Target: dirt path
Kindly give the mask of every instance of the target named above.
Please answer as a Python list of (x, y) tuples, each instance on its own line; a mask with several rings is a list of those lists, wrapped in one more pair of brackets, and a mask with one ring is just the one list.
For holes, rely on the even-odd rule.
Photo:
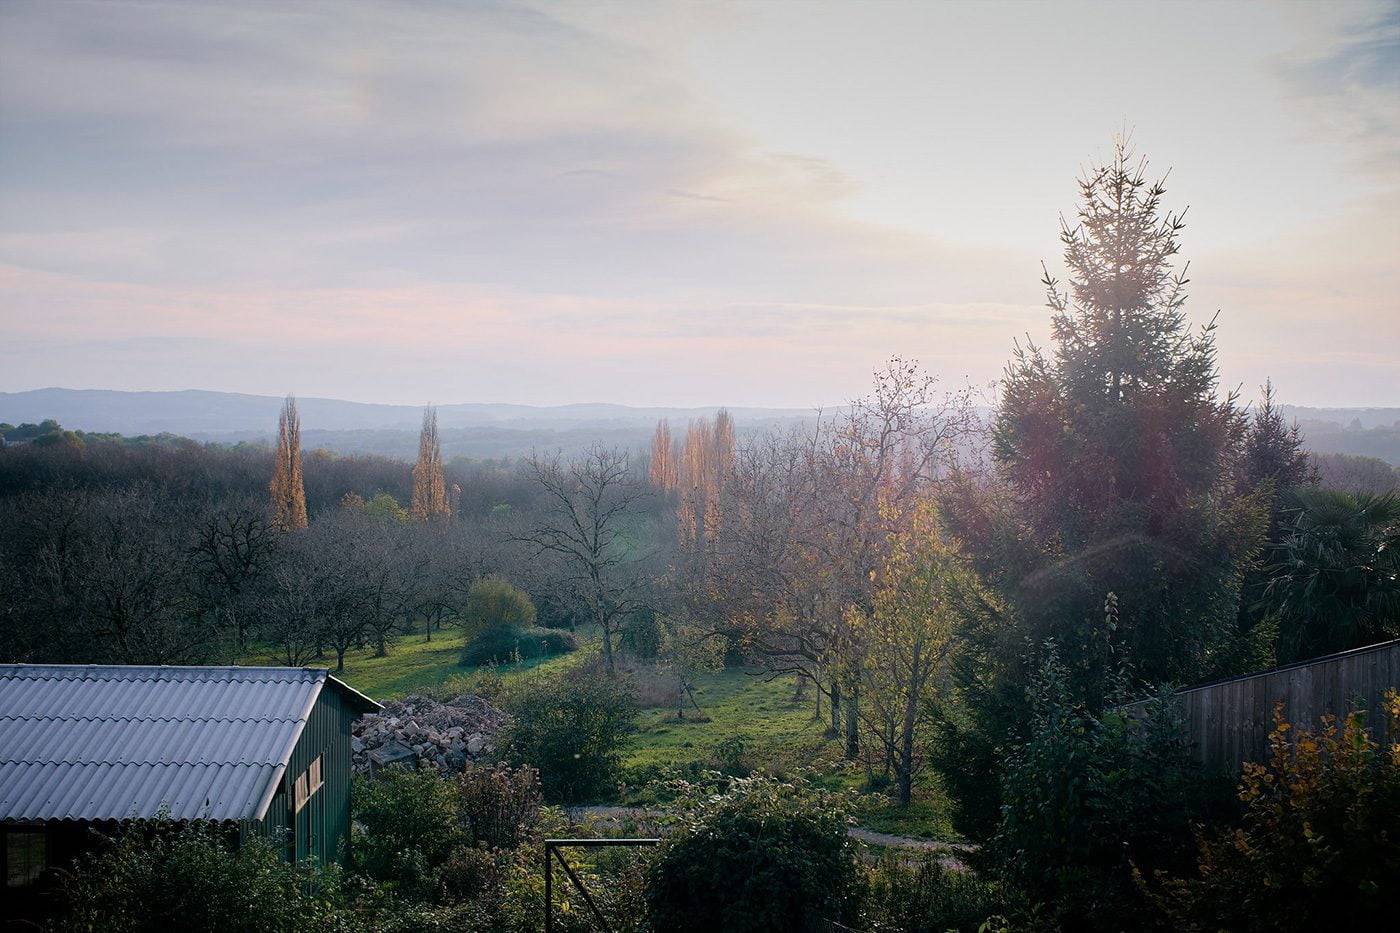
[[(957, 870), (966, 870), (962, 857), (975, 851), (977, 847), (971, 844), (945, 842), (923, 838), (902, 836), (877, 831), (862, 827), (851, 827), (847, 832), (853, 839), (869, 845), (918, 853), (931, 852), (939, 854), (945, 867)], [(586, 817), (592, 817), (606, 826), (617, 826), (624, 823), (653, 824), (667, 812), (663, 810), (621, 806), (584, 806), (566, 808), (571, 820), (578, 821)]]

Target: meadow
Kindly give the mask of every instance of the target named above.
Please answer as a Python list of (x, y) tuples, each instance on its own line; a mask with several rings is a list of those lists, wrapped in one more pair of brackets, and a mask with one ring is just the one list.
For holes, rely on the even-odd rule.
[[(699, 675), (693, 691), (700, 710), (687, 706), (684, 720), (679, 718), (669, 696), (669, 675), (642, 664), (633, 668), (642, 707), (633, 733), (622, 751), (627, 787), (616, 799), (596, 802), (643, 805), (657, 802), (649, 782), (711, 769), (739, 769), (781, 775), (801, 774), (825, 789), (849, 791), (856, 796), (861, 826), (898, 835), (944, 840), (959, 838), (949, 823), (947, 799), (931, 771), (919, 781), (913, 804), (900, 809), (877, 785), (873, 787), (863, 764), (842, 759), (840, 739), (828, 735), (825, 718), (818, 719), (811, 689), (798, 694), (791, 677), (773, 677), (756, 668), (729, 668)], [(483, 678), (499, 678), (506, 683), (529, 672), (548, 673), (566, 670), (597, 654), (598, 641), (583, 634), (580, 648), (571, 654), (484, 667), (462, 667), (458, 662), (465, 640), (464, 630), (452, 626), (435, 633), (431, 642), (414, 633), (394, 641), (385, 657), (375, 657), (372, 646), (348, 652), (339, 678), (377, 701), (390, 701), (414, 693), (448, 694), (479, 689)], [(248, 659), (249, 663), (277, 663), (261, 655)]]

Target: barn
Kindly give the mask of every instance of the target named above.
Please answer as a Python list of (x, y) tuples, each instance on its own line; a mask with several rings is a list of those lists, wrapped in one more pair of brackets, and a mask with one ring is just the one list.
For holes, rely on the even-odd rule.
[(0, 664), (0, 856), (7, 892), (15, 896), (43, 879), (47, 868), (65, 865), (92, 844), (91, 828), (112, 830), (126, 821), (158, 819), (214, 821), (228, 826), (232, 838), (243, 840), (254, 834), (277, 839), (289, 860), (313, 857), (326, 861), (344, 858), (350, 827), (351, 721), (379, 705), (321, 669), (264, 667), (125, 666)]

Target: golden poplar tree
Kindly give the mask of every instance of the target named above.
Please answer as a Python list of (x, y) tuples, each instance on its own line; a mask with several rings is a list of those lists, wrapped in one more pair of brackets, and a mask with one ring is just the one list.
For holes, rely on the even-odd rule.
[(663, 491), (674, 491), (677, 487), (678, 479), (675, 449), (668, 421), (662, 418), (657, 424), (652, 441), (649, 474), (649, 478), (652, 486)]
[(716, 415), (709, 439), (709, 449), (706, 464), (704, 507), (704, 528), (706, 539), (713, 542), (719, 531), (721, 503), (720, 499), (725, 480), (734, 463), (735, 449), (734, 421), (726, 409), (720, 409)]
[(446, 492), (441, 449), (438, 433), (436, 409), (429, 405), (424, 412), (418, 459), (413, 471), (413, 486), (410, 509), (412, 519), (421, 521), (451, 515)]
[(269, 485), (274, 525), (285, 531), (304, 529), (308, 523), (303, 482), (299, 417), (294, 396), (289, 395), (285, 400), (279, 419), (278, 440), (273, 476)]
[(683, 544), (693, 546), (703, 541), (703, 524), (706, 511), (709, 465), (712, 454), (712, 425), (708, 419), (702, 418), (689, 422), (678, 468), (678, 486), (680, 494), (677, 509), (680, 538)]

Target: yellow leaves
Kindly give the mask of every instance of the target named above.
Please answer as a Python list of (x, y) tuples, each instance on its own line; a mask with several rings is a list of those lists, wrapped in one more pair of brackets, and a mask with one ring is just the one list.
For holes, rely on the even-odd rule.
[(417, 462), (412, 472), (413, 486), (409, 512), (414, 520), (423, 521), (451, 515), (446, 493), (442, 454), (438, 433), (436, 409), (430, 406), (425, 409), (420, 437), (420, 448)]

